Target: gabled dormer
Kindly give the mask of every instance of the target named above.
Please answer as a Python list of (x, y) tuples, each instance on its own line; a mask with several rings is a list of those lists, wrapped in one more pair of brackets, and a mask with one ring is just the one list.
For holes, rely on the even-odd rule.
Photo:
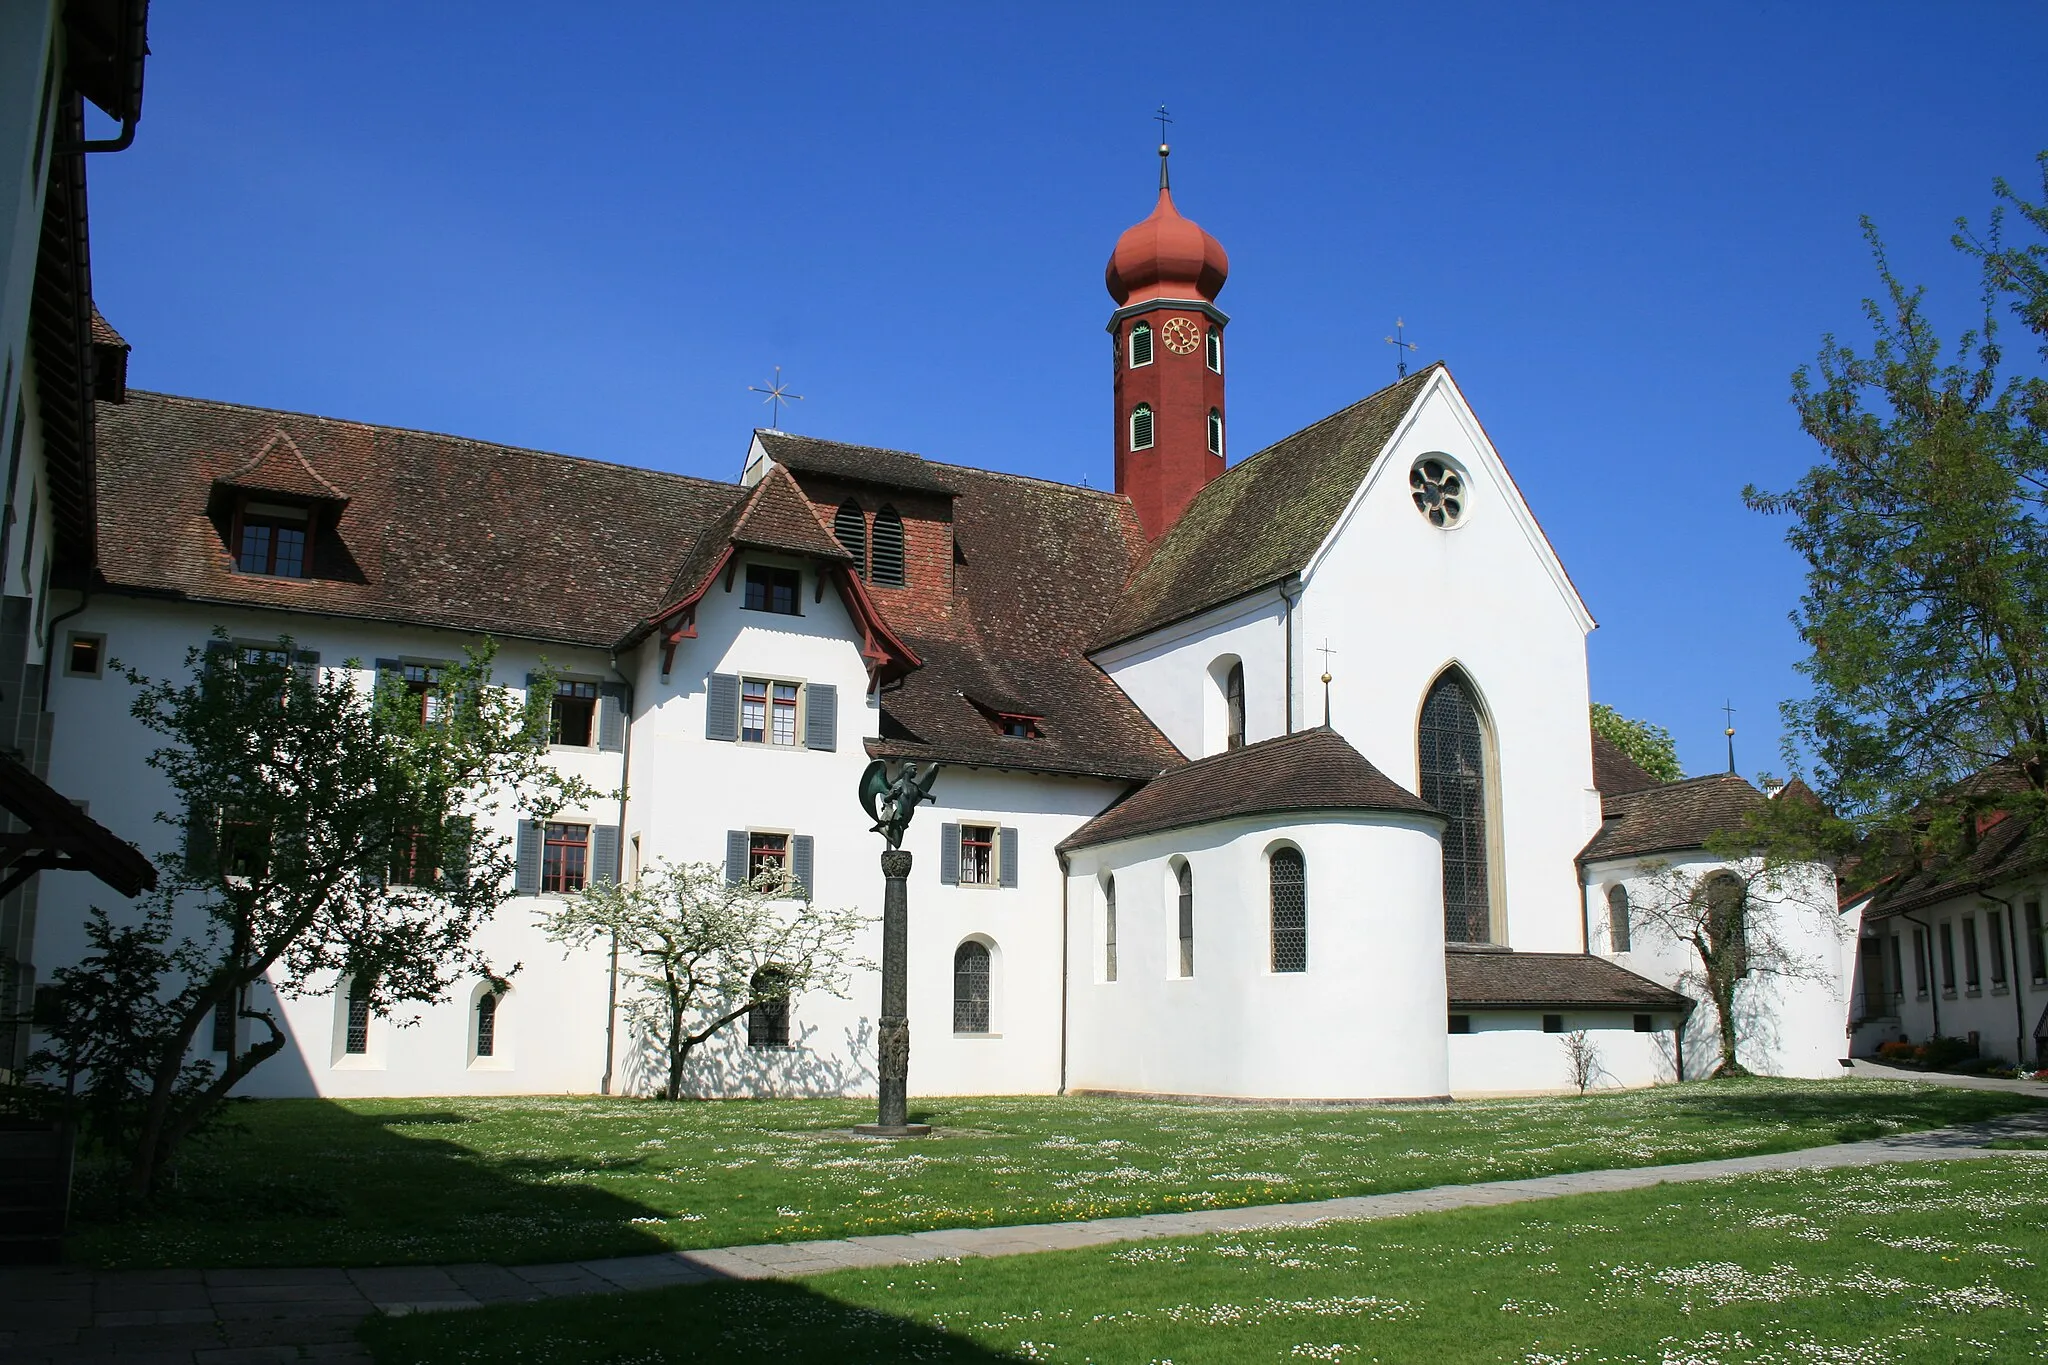
[(207, 508), (238, 574), (296, 580), (340, 576), (333, 570), (348, 559), (336, 532), (350, 498), (321, 475), (285, 432), (277, 430), (249, 462), (214, 480)]

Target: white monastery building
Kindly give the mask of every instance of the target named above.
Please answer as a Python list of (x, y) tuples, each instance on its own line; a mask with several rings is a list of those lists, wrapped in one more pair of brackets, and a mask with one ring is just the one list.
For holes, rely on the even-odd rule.
[[(516, 831), (519, 882), (480, 946), (520, 970), (502, 998), (480, 982), (402, 1028), (353, 1004), (346, 980), (325, 997), (272, 999), (292, 1045), (245, 1082), (249, 1093), (339, 1095), (642, 1091), (656, 1066), (613, 1012), (607, 954), (563, 951), (534, 928), (546, 901), (663, 860), (720, 862), (733, 879), (781, 863), (820, 901), (877, 915), (864, 956), (880, 958), (881, 845), (855, 804), (860, 773), (873, 758), (939, 762), (935, 797), (909, 829), (913, 1094), (1093, 1092), (1309, 1100), (1401, 1099), (1557, 1089), (1570, 1083), (1561, 1034), (1588, 1032), (1609, 1085), (1647, 1085), (1714, 1066), (1712, 1010), (1683, 992), (1684, 955), (1632, 932), (1628, 898), (1654, 867), (1712, 865), (1704, 844), (1764, 796), (1731, 775), (1661, 785), (1589, 733), (1586, 638), (1595, 621), (1449, 369), (1434, 364), (1234, 464), (1228, 461), (1223, 248), (1174, 207), (1163, 162), (1157, 207), (1118, 241), (1109, 268), (1115, 491), (1099, 491), (772, 430), (754, 431), (725, 483), (437, 435), (125, 388), (126, 343), (101, 321), (87, 339), (101, 362), (83, 458), (91, 487), (49, 499), (1, 544), (11, 660), (47, 668), (46, 779), (103, 827), (155, 857), (176, 837), (130, 694), (108, 660), (171, 677), (218, 631), (251, 648), (290, 636), (310, 667), (392, 673), (430, 694), (437, 669), (485, 633), (500, 642), (500, 683), (559, 669), (556, 760), (616, 797)], [(865, 972), (845, 999), (810, 993), (733, 1029), (692, 1063), (698, 1094), (873, 1094), (878, 981)], [(1759, 994), (1754, 1070), (1833, 1075), (1845, 1050), (1853, 931), (1815, 943), (1824, 973)], [(91, 878), (48, 875), (9, 944), (24, 989), (82, 955), (86, 906), (122, 902)], [(51, 572), (35, 517), (88, 516), (82, 550)], [(1345, 669), (1335, 686), (1321, 678), (1324, 644)], [(1814, 868), (1814, 891), (1833, 907), (1832, 873)], [(241, 1042), (232, 1019), (201, 1044)]]

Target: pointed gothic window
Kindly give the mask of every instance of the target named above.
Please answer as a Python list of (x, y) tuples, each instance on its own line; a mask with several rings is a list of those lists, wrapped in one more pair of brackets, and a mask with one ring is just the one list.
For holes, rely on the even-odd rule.
[(1467, 683), (1454, 672), (1439, 679), (1423, 706), (1418, 738), (1421, 795), (1449, 819), (1442, 843), (1442, 881), (1447, 942), (1491, 942), (1492, 906), (1488, 817), (1488, 748), (1481, 720)]
[(892, 506), (884, 505), (875, 515), (873, 530), (871, 582), (886, 586), (904, 586), (906, 579), (905, 531), (901, 517)]
[(1223, 456), (1223, 419), (1219, 409), (1213, 408), (1209, 410), (1207, 427), (1208, 435), (1208, 449), (1212, 455)]
[(835, 515), (833, 527), (835, 536), (853, 558), (855, 572), (864, 582), (869, 576), (867, 561), (867, 531), (865, 515), (857, 502), (850, 499), (839, 507)]
[(1130, 335), (1130, 368), (1137, 368), (1150, 365), (1153, 360), (1152, 331), (1148, 323), (1140, 322), (1133, 326)]
[(1307, 963), (1305, 862), (1300, 850), (1281, 847), (1269, 857), (1269, 894), (1271, 970), (1275, 972), (1305, 972)]
[(1611, 952), (1627, 952), (1631, 950), (1630, 902), (1626, 888), (1619, 883), (1608, 888), (1607, 894), (1609, 946)]
[(954, 1033), (987, 1034), (990, 1030), (990, 979), (991, 955), (986, 945), (972, 939), (961, 944), (955, 953)]
[(1176, 866), (1178, 914), (1179, 976), (1191, 977), (1193, 973), (1194, 939), (1194, 892), (1191, 866), (1183, 858)]
[(1152, 407), (1146, 403), (1139, 403), (1133, 410), (1130, 417), (1130, 449), (1136, 451), (1152, 448), (1154, 441), (1154, 419)]
[(1226, 716), (1226, 745), (1228, 749), (1236, 749), (1244, 746), (1246, 730), (1243, 665), (1241, 661), (1232, 665), (1227, 676), (1225, 688)]
[(1220, 374), (1222, 370), (1221, 343), (1221, 329), (1211, 324), (1206, 333), (1206, 366), (1212, 371)]

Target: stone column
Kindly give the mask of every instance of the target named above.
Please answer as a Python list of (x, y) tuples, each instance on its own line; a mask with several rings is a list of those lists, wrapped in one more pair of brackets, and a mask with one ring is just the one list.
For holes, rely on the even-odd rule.
[(912, 854), (892, 848), (880, 856), (885, 879), (881, 1011), (878, 1034), (878, 1116), (875, 1124), (857, 1125), (855, 1130), (867, 1135), (897, 1137), (923, 1136), (930, 1131), (927, 1125), (907, 1123), (907, 1079), (910, 1050), (907, 1001), (907, 877), (912, 865)]

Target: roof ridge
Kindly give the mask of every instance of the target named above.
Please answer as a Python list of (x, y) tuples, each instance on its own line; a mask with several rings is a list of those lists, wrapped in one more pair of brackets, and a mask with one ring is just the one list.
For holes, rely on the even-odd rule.
[(738, 490), (738, 483), (605, 459), (416, 428), (338, 417), (292, 409), (132, 388), (127, 389), (128, 399), (156, 399), (181, 404), (295, 418), (385, 432), (507, 452), (616, 469), (710, 487)]
[(926, 459), (926, 463), (950, 470), (958, 470), (987, 477), (1031, 483), (1114, 501), (1129, 501), (1129, 495), (1117, 492), (1112, 489), (1099, 489), (1092, 486), (980, 466)]

